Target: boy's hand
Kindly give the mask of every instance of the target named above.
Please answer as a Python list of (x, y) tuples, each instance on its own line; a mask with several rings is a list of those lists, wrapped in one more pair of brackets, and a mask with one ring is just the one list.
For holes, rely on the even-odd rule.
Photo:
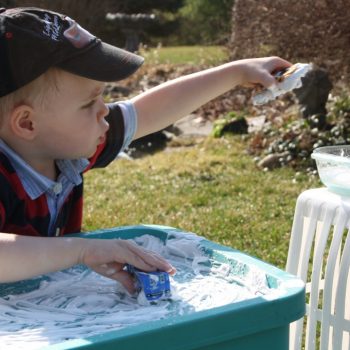
[(175, 268), (159, 255), (154, 252), (142, 248), (130, 241), (117, 239), (84, 239), (85, 243), (82, 250), (80, 260), (79, 262), (86, 265), (98, 273), (105, 276), (119, 281), (130, 293), (134, 293), (134, 284), (132, 276), (127, 271), (123, 270), (126, 263), (130, 264), (144, 271), (152, 271), (159, 270), (167, 272), (172, 275), (176, 272)]
[(248, 87), (263, 87), (267, 88), (276, 83), (276, 80), (273, 74), (280, 70), (290, 67), (292, 64), (285, 60), (278, 57), (268, 57), (264, 58), (258, 58), (248, 59), (237, 61), (235, 62), (239, 65), (241, 74), (240, 75), (240, 85)]

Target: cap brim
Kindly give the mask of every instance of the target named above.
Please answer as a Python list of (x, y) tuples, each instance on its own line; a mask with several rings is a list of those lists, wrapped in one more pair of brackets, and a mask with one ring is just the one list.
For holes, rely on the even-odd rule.
[(68, 60), (58, 63), (57, 66), (74, 74), (98, 81), (110, 82), (125, 79), (136, 71), (144, 62), (144, 58), (135, 54), (100, 41), (99, 40), (98, 44), (80, 54)]

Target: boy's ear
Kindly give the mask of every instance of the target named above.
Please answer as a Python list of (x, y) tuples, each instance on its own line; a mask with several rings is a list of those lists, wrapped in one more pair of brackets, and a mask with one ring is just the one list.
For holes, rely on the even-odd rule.
[(32, 107), (25, 104), (23, 104), (13, 109), (10, 118), (10, 127), (13, 133), (17, 136), (21, 138), (29, 141), (35, 138), (36, 134), (35, 122), (34, 115), (34, 111)]

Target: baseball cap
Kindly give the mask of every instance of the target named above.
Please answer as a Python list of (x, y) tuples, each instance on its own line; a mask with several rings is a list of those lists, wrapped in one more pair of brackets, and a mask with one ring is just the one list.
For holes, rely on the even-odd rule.
[(124, 79), (136, 71), (142, 64), (144, 60), (142, 57), (122, 49), (103, 42), (83, 28), (74, 20), (63, 14), (33, 7), (22, 7), (9, 9), (0, 8), (0, 98), (20, 88), (38, 77), (51, 67), (57, 67), (80, 76), (99, 81), (110, 82)]

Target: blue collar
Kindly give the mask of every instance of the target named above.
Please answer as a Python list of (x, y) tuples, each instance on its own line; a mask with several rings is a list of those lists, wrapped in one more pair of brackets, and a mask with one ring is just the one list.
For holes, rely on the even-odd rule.
[(35, 170), (27, 163), (13, 150), (4, 142), (0, 138), (0, 149), (8, 158), (20, 179), (25, 190), (32, 200), (36, 199), (44, 193), (59, 194), (62, 190), (62, 184), (65, 184), (67, 181), (75, 185), (79, 185), (82, 181), (81, 173), (85, 170), (89, 163), (89, 162), (86, 158), (82, 158), (74, 160), (56, 160), (56, 164), (61, 173), (56, 181), (53, 181)]

